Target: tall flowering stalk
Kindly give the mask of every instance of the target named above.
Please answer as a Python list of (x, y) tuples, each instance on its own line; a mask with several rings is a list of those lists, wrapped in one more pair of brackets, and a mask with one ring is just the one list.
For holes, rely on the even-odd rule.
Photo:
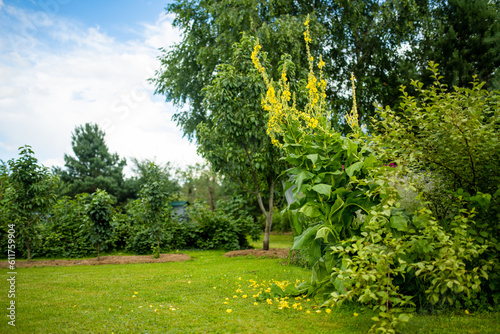
[(298, 109), (296, 103), (295, 94), (291, 94), (289, 81), (287, 77), (287, 72), (286, 61), (284, 64), (281, 75), (277, 85), (278, 91), (276, 91), (274, 82), (269, 79), (265, 70), (261, 64), (258, 56), (261, 48), (257, 41), (251, 56), (253, 63), (262, 76), (267, 87), (267, 91), (265, 96), (262, 100), (262, 107), (269, 112), (269, 118), (267, 132), (270, 137), (273, 144), (281, 148), (284, 144), (280, 140), (287, 131), (290, 126), (292, 126), (303, 132), (317, 131), (324, 132), (331, 127), (328, 126), (329, 113), (325, 111), (325, 105), (327, 81), (323, 77), (322, 67), (326, 66), (320, 55), (318, 64), (319, 72), (319, 80), (314, 73), (314, 58), (311, 54), (309, 45), (311, 41), (309, 26), (309, 15), (305, 23), (306, 28), (304, 35), (309, 63), (309, 72), (306, 88), (308, 92), (308, 101), (303, 111)]

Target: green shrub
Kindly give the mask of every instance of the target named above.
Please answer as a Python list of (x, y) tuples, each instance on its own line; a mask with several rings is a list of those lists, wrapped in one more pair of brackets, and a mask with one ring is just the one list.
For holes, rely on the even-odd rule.
[(74, 200), (68, 197), (64, 197), (58, 200), (56, 204), (52, 206), (51, 210), (45, 222), (40, 225), (40, 236), (41, 242), (35, 253), (39, 256), (51, 257), (78, 258), (87, 256), (93, 253), (94, 249), (88, 235), (83, 227), (87, 222), (87, 217), (85, 211), (85, 205), (88, 199), (88, 194), (79, 194)]
[(197, 247), (203, 249), (218, 249), (233, 250), (244, 249), (249, 247), (247, 236), (249, 236), (254, 240), (258, 240), (261, 234), (260, 230), (248, 213), (245, 203), (240, 196), (230, 200), (218, 202), (216, 211), (211, 211), (205, 206), (196, 202), (190, 212), (191, 219), (198, 225), (196, 244)]

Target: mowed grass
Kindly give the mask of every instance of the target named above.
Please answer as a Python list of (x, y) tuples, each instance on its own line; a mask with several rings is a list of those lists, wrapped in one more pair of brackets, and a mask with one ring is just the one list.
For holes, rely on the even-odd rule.
[[(272, 234), (270, 237), (270, 248), (290, 248), (293, 246), (293, 242), (294, 240), (293, 235), (289, 234)], [(249, 240), (249, 245), (257, 249), (261, 249), (263, 246), (263, 236), (262, 234), (260, 238), (258, 241), (254, 241), (250, 239)]]
[[(60, 267), (22, 268), (17, 270), (16, 283), (16, 327), (9, 326), (7, 316), (1, 316), (0, 333), (366, 333), (372, 324), (370, 317), (374, 315), (355, 309), (345, 308), (326, 313), (325, 309), (318, 309), (313, 301), (291, 299), (287, 301), (289, 308), (278, 309), (278, 301), (258, 302), (252, 296), (260, 289), (265, 289), (272, 282), (294, 282), (309, 278), (311, 272), (301, 268), (283, 265), (282, 260), (248, 257), (226, 258), (223, 251), (190, 251), (191, 261), (174, 263)], [(500, 333), (500, 313), (472, 315), (416, 316), (401, 331), (406, 333)], [(6, 315), (8, 302), (7, 270), (1, 269), (0, 304)]]

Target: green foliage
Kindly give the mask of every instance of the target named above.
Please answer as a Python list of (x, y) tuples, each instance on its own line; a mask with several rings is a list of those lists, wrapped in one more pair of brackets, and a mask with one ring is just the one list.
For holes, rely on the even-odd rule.
[(116, 220), (117, 224), (113, 241), (116, 248), (121, 247), (127, 251), (139, 254), (150, 254), (152, 249), (159, 250), (196, 249), (220, 249), (233, 250), (249, 248), (247, 236), (255, 240), (259, 238), (261, 231), (248, 213), (245, 202), (240, 196), (231, 200), (219, 202), (215, 211), (210, 210), (206, 205), (196, 202), (189, 208), (189, 220), (179, 222), (170, 218), (170, 209), (164, 208), (164, 215), (160, 215), (160, 221), (162, 237), (158, 249), (158, 240), (155, 234), (150, 233), (150, 224), (145, 220), (144, 205), (140, 200), (133, 201), (127, 205), (126, 210), (127, 214), (120, 214)]
[(500, 89), (500, 73), (498, 69), (500, 65), (500, 3), (496, 0), (478, 0), (474, 1), (461, 0), (439, 1), (433, 6), (429, 6), (429, 12), (426, 18), (422, 22), (422, 38), (419, 49), (415, 49), (416, 59), (422, 62), (415, 64), (421, 68), (420, 76), (422, 81), (430, 83), (424, 69), (430, 60), (440, 64), (444, 82), (450, 86), (469, 87), (474, 75), (477, 75), (478, 79), (485, 82), (488, 88)]
[(171, 212), (170, 207), (168, 204), (172, 198), (172, 194), (170, 194), (167, 180), (159, 167), (153, 163), (149, 163), (146, 168), (147, 174), (146, 172), (145, 182), (142, 186), (139, 194), (143, 208), (144, 215), (143, 220), (149, 228), (148, 231), (149, 235), (156, 240), (156, 248), (159, 253), (160, 243), (165, 237), (165, 226), (171, 219)]
[(40, 245), (35, 251), (37, 256), (61, 258), (79, 258), (89, 256), (95, 250), (89, 236), (84, 227), (87, 225), (87, 215), (85, 206), (89, 200), (89, 196), (86, 193), (77, 195), (75, 199), (64, 197), (58, 200), (52, 207), (46, 220), (40, 226), (39, 232), (41, 241)]
[(124, 196), (127, 188), (123, 186), (123, 167), (127, 164), (124, 159), (120, 159), (118, 155), (109, 153), (108, 148), (105, 142), (105, 133), (95, 124), (86, 123), (85, 125), (76, 127), (72, 137), (72, 145), (74, 156), (66, 155), (64, 157), (66, 170), (56, 170), (56, 173), (61, 175), (61, 180), (69, 184), (67, 191), (67, 195), (75, 196), (80, 193), (94, 193), (98, 188), (105, 190), (121, 202), (125, 200)]
[(85, 209), (90, 223), (88, 227), (90, 240), (93, 245), (97, 247), (98, 261), (100, 258), (100, 250), (112, 234), (112, 230), (113, 226), (112, 222), (114, 213), (113, 201), (108, 193), (104, 190), (97, 189), (97, 191), (90, 195), (89, 202), (86, 206)]
[(245, 203), (242, 199), (237, 197), (229, 201), (220, 201), (216, 210), (212, 211), (205, 206), (196, 202), (190, 212), (191, 219), (197, 224), (197, 238), (195, 241), (197, 248), (206, 249), (216, 249), (235, 250), (244, 249), (249, 247), (247, 236), (249, 236), (254, 240), (258, 240), (260, 236), (261, 232), (251, 217), (245, 207)]
[[(407, 166), (428, 180), (416, 188), (421, 192), (421, 200), (432, 212), (447, 232), (455, 236), (460, 230), (456, 228), (457, 218), (465, 214), (475, 218), (466, 222), (466, 238), (470, 238), (475, 245), (488, 247), (480, 253), (479, 259), (496, 263), (499, 256), (500, 186), (500, 141), (498, 135), (500, 124), (500, 93), (486, 91), (483, 84), (474, 79), (471, 89), (454, 87), (451, 91), (443, 82), (443, 77), (438, 73), (437, 65), (431, 62), (429, 68), (432, 72), (433, 87), (427, 88), (419, 81), (411, 82), (418, 94), (415, 98), (402, 89), (403, 95), (401, 111), (397, 113), (389, 108), (379, 110), (380, 119), (373, 124), (380, 134), (377, 141), (386, 147), (385, 153), (387, 157)], [(500, 300), (500, 289), (498, 270), (489, 268), (489, 283), (485, 290), (490, 297), (496, 305)], [(480, 262), (474, 260), (475, 266), (480, 266)]]
[(273, 223), (272, 230), (275, 232), (291, 232), (292, 226), (292, 217), (291, 219), (292, 214), (288, 211), (284, 210), (285, 211), (280, 211), (275, 208), (273, 218)]
[(403, 99), (400, 113), (396, 113), (388, 107), (379, 110), (380, 121), (375, 122), (376, 129), (381, 135), (381, 140), (386, 146), (390, 145), (393, 158), (399, 156), (417, 169), (430, 169), (452, 182), (454, 189), (461, 188), (470, 193), (480, 192), (493, 194), (500, 183), (500, 169), (497, 164), (500, 159), (500, 141), (497, 136), (500, 123), (500, 95), (496, 92), (489, 92), (483, 88), (484, 84), (474, 80), (472, 89), (455, 87), (450, 92), (445, 84), (441, 83), (442, 76), (438, 73), (437, 64), (430, 62), (430, 68), (434, 82), (432, 88), (424, 88), (423, 82), (411, 81), (418, 94), (416, 97), (410, 95), (402, 87)]
[(187, 199), (190, 203), (194, 203), (197, 199), (208, 204), (211, 210), (214, 210), (217, 199), (223, 197), (223, 188), (221, 184), (221, 176), (217, 173), (214, 170), (211, 165), (195, 163), (195, 165), (187, 166), (186, 169), (177, 171), (177, 175), (183, 183), (182, 188), (182, 196)]
[[(16, 241), (17, 245), (24, 245), (28, 261), (31, 259), (31, 249), (38, 243), (37, 227), (47, 211), (55, 200), (56, 195), (54, 190), (58, 181), (51, 176), (47, 168), (39, 165), (30, 146), (27, 145), (19, 148), (20, 157), (16, 160), (12, 159), (8, 161), (10, 173), (8, 176), (8, 187), (5, 191), (5, 201), (6, 217), (10, 224), (14, 224), (17, 236)], [(2, 182), (6, 182), (4, 175)]]

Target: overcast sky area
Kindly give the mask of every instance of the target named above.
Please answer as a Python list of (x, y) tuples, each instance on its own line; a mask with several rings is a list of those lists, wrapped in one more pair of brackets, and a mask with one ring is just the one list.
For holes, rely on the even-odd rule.
[(111, 153), (117, 153), (131, 165), (130, 158), (153, 159), (160, 164), (169, 161), (180, 168), (203, 160), (196, 154), (196, 146), (181, 136), (182, 132), (171, 119), (177, 109), (162, 96), (154, 95), (154, 87), (146, 81), (159, 68), (158, 47), (168, 47), (180, 41), (180, 32), (171, 26), (173, 17), (165, 15), (164, 7), (170, 0), (0, 0), (0, 159), (4, 161), (18, 157), (18, 148), (26, 144), (31, 145), (39, 162), (46, 166), (64, 166), (64, 153), (72, 155), (71, 134), (76, 126), (96, 122), (106, 133), (106, 142)]

